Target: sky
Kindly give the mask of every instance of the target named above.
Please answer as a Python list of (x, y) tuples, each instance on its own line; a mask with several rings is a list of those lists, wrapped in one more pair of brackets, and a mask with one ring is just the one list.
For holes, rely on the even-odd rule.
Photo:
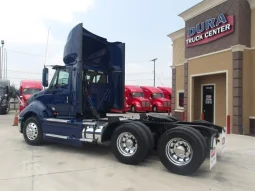
[[(108, 41), (120, 41), (125, 43), (126, 49), (125, 55), (126, 59), (126, 84), (139, 85), (153, 85), (153, 64), (150, 60), (157, 58), (156, 65), (156, 86), (166, 86), (171, 87), (172, 43), (171, 39), (167, 35), (184, 27), (186, 23), (177, 15), (200, 2), (202, 0), (180, 0), (176, 1), (164, 0), (125, 0), (74, 0), (70, 1), (62, 0), (36, 0), (10, 0), (1, 2), (0, 21), (1, 25), (0, 35), (0, 39), (5, 41), (4, 47), (7, 55), (7, 76), (16, 87), (20, 85), (20, 80), (25, 79), (41, 80), (41, 74), (44, 63), (47, 65), (63, 65), (62, 57), (67, 35), (72, 28), (79, 23), (83, 23), (83, 27), (93, 33), (108, 39)], [(50, 70), (50, 79), (54, 72)]]

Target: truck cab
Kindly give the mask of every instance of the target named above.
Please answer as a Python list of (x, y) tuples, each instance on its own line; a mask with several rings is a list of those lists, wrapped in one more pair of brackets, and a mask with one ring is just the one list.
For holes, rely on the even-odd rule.
[(125, 88), (125, 93), (127, 104), (130, 105), (132, 113), (133, 112), (150, 112), (152, 109), (152, 105), (151, 107), (150, 100), (147, 98), (145, 98), (143, 90), (138, 86), (132, 85), (126, 85)]
[(10, 81), (8, 80), (4, 80), (0, 79), (0, 114), (7, 114), (9, 112), (10, 108), (10, 95), (9, 97), (10, 89)]
[(82, 23), (74, 27), (68, 35), (66, 44), (64, 48), (63, 65), (59, 65), (51, 66), (55, 73), (50, 83), (48, 80), (48, 69), (46, 66), (43, 70), (43, 78), (42, 83), (45, 88), (45, 90), (36, 93), (29, 98), (28, 103), (35, 102), (38, 104), (32, 104), (29, 109), (27, 107), (22, 111), (26, 112), (26, 108), (31, 110), (32, 106), (38, 108), (34, 108), (34, 112), (38, 115), (63, 119), (71, 119), (75, 120), (89, 118), (98, 118), (104, 116), (113, 109), (122, 110), (124, 109), (124, 89), (125, 75), (123, 75), (125, 70), (125, 44), (120, 42), (109, 42), (104, 38), (96, 35), (83, 28)]
[[(165, 98), (170, 100), (171, 101), (172, 101), (171, 96), (172, 98), (172, 88), (168, 87), (164, 87), (158, 86), (157, 88), (161, 89), (163, 92)], [(170, 113), (171, 111), (171, 105), (170, 107)]]
[(149, 99), (151, 103), (152, 107), (152, 111), (155, 112), (169, 112), (169, 111), (171, 108), (171, 104), (169, 99), (164, 98), (164, 94), (162, 90), (158, 88), (151, 86), (141, 86), (139, 87), (143, 90), (145, 97)]
[(27, 104), (27, 100), (34, 94), (42, 90), (43, 90), (42, 82), (33, 80), (21, 80), (20, 85), (19, 92), (19, 96), (22, 102), (22, 104), (20, 104), (19, 110), (20, 112), (25, 108)]

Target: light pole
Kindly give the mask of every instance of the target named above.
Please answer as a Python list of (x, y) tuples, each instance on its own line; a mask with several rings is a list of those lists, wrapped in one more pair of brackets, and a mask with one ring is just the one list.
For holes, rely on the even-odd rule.
[(150, 60), (154, 62), (154, 88), (155, 86), (155, 61), (159, 58), (153, 58), (155, 59)]

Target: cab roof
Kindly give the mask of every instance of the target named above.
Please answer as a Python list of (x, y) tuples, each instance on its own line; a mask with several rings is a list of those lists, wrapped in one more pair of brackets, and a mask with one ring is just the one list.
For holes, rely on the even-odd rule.
[(125, 85), (125, 88), (129, 89), (131, 92), (143, 92), (143, 91), (139, 86), (133, 85)]
[(7, 80), (0, 79), (0, 85), (1, 87), (10, 86), (10, 82), (11, 81)]
[(171, 94), (172, 92), (172, 88), (168, 87), (164, 87), (158, 86), (158, 88), (164, 91), (166, 91)]
[(162, 93), (164, 92), (160, 89), (156, 87), (152, 86), (139, 86), (143, 89), (147, 89), (147, 90), (152, 92), (153, 93)]
[(43, 89), (42, 82), (41, 81), (33, 80), (21, 80), (20, 82), (20, 86), (22, 86), (24, 88), (34, 88)]

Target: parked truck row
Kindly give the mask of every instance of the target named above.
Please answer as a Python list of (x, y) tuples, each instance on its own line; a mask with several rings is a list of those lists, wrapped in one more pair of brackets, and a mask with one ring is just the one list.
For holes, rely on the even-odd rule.
[[(124, 110), (120, 111), (115, 111), (118, 112), (123, 112), (123, 113), (128, 111), (133, 112), (164, 112), (171, 112), (171, 96), (172, 92), (171, 88), (165, 87), (140, 86), (136, 85), (125, 85), (125, 106)], [(114, 111), (116, 110), (111, 110)]]
[(26, 143), (30, 145), (41, 145), (46, 142), (55, 142), (77, 146), (81, 146), (85, 143), (98, 144), (110, 144), (113, 154), (120, 162), (131, 165), (139, 164), (147, 158), (152, 150), (157, 150), (160, 160), (165, 167), (170, 171), (177, 174), (187, 175), (196, 172), (207, 157), (209, 157), (211, 166), (215, 165), (216, 161), (216, 146), (221, 140), (221, 136), (225, 139), (224, 134), (225, 128), (203, 120), (187, 122), (177, 120), (174, 116), (170, 116), (162, 114), (151, 114), (143, 113), (137, 118), (128, 118), (124, 116), (110, 116), (106, 115), (113, 109), (118, 110), (124, 110), (126, 101), (130, 99), (130, 104), (136, 102), (143, 106), (146, 112), (150, 105), (156, 110), (161, 111), (165, 111), (170, 105), (168, 101), (163, 95), (164, 91), (159, 91), (155, 89), (149, 89), (146, 87), (138, 87), (129, 92), (126, 100), (125, 75), (125, 44), (121, 42), (108, 42), (106, 38), (101, 37), (90, 32), (84, 28), (82, 22), (71, 30), (67, 37), (67, 41), (64, 49), (63, 60), (65, 65), (57, 65), (51, 68), (56, 71), (50, 83), (48, 77), (48, 67), (43, 67), (42, 84), (45, 89), (32, 95), (27, 101), (27, 105), (19, 114), (19, 131), (23, 136)]

